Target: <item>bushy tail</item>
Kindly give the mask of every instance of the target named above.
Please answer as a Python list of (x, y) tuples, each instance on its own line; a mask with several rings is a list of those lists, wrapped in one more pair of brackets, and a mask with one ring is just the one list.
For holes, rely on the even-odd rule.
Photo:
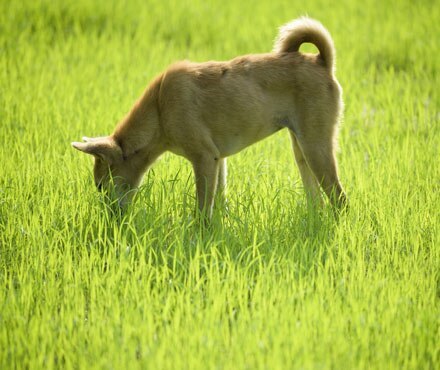
[(333, 74), (335, 61), (335, 53), (333, 41), (329, 32), (320, 22), (306, 17), (302, 17), (288, 23), (281, 27), (277, 38), (274, 45), (274, 52), (297, 52), (303, 43), (312, 43), (318, 48), (321, 60), (328, 70)]

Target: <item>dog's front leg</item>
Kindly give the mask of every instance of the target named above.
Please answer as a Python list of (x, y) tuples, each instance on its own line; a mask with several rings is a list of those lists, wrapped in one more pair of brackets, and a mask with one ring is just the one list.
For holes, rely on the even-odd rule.
[(217, 193), (221, 193), (222, 196), (226, 192), (227, 176), (227, 162), (226, 158), (221, 158), (217, 161), (219, 162), (219, 167), (217, 187)]
[(216, 193), (219, 173), (219, 158), (209, 155), (203, 155), (192, 161), (194, 171), (196, 186), (198, 208), (203, 215), (209, 219), (211, 219), (215, 193)]
[(226, 158), (219, 158), (219, 166), (217, 186), (215, 198), (214, 203), (215, 203), (214, 208), (221, 209), (223, 213), (227, 208), (226, 188), (227, 180), (227, 162)]

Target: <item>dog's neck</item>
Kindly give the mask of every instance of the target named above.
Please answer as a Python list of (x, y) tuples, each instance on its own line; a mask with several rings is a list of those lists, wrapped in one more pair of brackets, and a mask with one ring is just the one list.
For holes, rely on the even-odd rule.
[(134, 170), (144, 173), (148, 168), (165, 150), (165, 145), (161, 134), (159, 118), (158, 99), (160, 86), (162, 79), (162, 74), (151, 83), (127, 115), (117, 126), (112, 136), (121, 148), (126, 165), (130, 166)]

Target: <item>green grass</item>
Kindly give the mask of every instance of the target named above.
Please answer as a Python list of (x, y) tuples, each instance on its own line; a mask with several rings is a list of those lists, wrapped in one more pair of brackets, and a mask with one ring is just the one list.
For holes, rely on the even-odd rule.
[[(440, 76), (440, 8), (436, 1), (229, 1), (94, 1), (0, 1), (0, 368), (211, 369), (435, 369), (440, 367), (440, 164)], [(198, 61), (228, 59), (240, 54), (270, 51), (279, 25), (304, 13), (321, 20), (332, 33), (337, 49), (337, 77), (344, 89), (345, 115), (340, 134), (340, 174), (351, 201), (350, 210), (336, 221), (330, 209), (308, 210), (297, 168), (294, 164), (287, 132), (281, 132), (229, 159), (229, 209), (216, 211), (211, 227), (205, 231), (193, 220), (194, 188), (190, 165), (178, 156), (165, 155), (145, 178), (141, 191), (130, 211), (121, 219), (112, 216), (93, 186), (90, 158), (72, 149), (69, 143), (86, 135), (108, 135), (151, 79), (173, 61), (187, 58)]]

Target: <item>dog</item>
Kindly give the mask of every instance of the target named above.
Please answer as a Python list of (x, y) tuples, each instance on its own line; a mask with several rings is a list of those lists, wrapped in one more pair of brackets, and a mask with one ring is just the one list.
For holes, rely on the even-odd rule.
[[(72, 142), (73, 147), (95, 157), (94, 180), (98, 189), (115, 189), (118, 199), (124, 204), (129, 202), (143, 175), (160, 155), (168, 151), (184, 157), (192, 163), (195, 178), (198, 209), (210, 219), (216, 193), (225, 191), (227, 168), (226, 158), (282, 129), (288, 129), (296, 159), (306, 192), (311, 199), (321, 201), (320, 187), (336, 209), (347, 205), (347, 197), (339, 180), (336, 156), (338, 126), (343, 109), (342, 90), (335, 76), (335, 48), (330, 34), (320, 22), (306, 17), (302, 17), (282, 26), (271, 53), (246, 55), (224, 62), (212, 61), (201, 63), (183, 61), (173, 64), (153, 80), (125, 118), (120, 122), (110, 136), (89, 139), (84, 137), (82, 142)], [(306, 54), (298, 51), (302, 43), (312, 43), (318, 48), (319, 54)]]

